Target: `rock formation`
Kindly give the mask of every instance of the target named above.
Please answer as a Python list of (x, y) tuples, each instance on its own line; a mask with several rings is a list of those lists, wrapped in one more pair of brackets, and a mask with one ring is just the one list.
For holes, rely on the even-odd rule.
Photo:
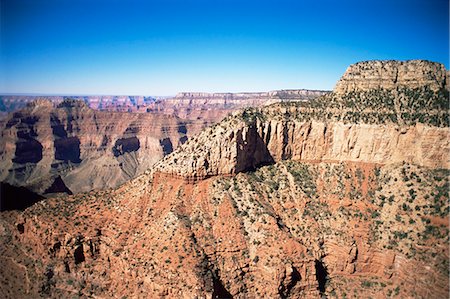
[[(329, 91), (307, 90), (302, 89), (298, 90), (282, 90), (266, 92), (252, 93), (201, 93), (183, 92), (178, 94), (174, 97), (168, 96), (162, 97), (140, 96), (111, 96), (107, 95), (97, 96), (44, 96), (56, 105), (69, 98), (85, 102), (87, 106), (95, 110), (115, 112), (133, 112), (144, 113), (156, 111), (160, 113), (171, 114), (178, 111), (185, 113), (189, 110), (205, 110), (214, 109), (220, 111), (253, 106), (254, 107), (272, 103), (278, 101), (300, 101), (309, 100), (327, 93)], [(7, 117), (8, 113), (17, 111), (26, 107), (26, 105), (41, 98), (43, 96), (0, 95), (0, 121)]]
[[(75, 295), (89, 297), (212, 298), (348, 298), (444, 298), (449, 293), (449, 222), (448, 107), (442, 105), (449, 95), (443, 90), (435, 90), (426, 84), (412, 88), (406, 86), (361, 91), (348, 88), (346, 94), (333, 93), (307, 103), (279, 103), (260, 109), (244, 109), (190, 139), (144, 174), (115, 189), (41, 200), (22, 212), (5, 210), (0, 217), (0, 292), (5, 298), (66, 297)], [(417, 111), (411, 115), (410, 101)]]
[(63, 184), (73, 193), (97, 189), (115, 187), (140, 174), (163, 156), (165, 148), (169, 145), (174, 149), (180, 143), (187, 139), (185, 124), (176, 117), (172, 116), (149, 114), (137, 114), (95, 111), (87, 107), (83, 102), (72, 100), (63, 101), (55, 109), (49, 100), (38, 100), (30, 104), (27, 108), (14, 113), (6, 120), (0, 143), (0, 180), (19, 186), (26, 186), (40, 193), (58, 191), (50, 188), (56, 179), (61, 186), (60, 190), (65, 190)]
[[(344, 161), (386, 164), (405, 162), (431, 167), (449, 167), (450, 158), (447, 154), (450, 150), (449, 134), (448, 93), (443, 87), (447, 81), (446, 72), (442, 65), (423, 61), (396, 62), (391, 61), (361, 62), (350, 67), (339, 82), (334, 92), (307, 102), (280, 103), (259, 109), (248, 109), (230, 116), (221, 123), (207, 129), (182, 146), (172, 155), (166, 157), (155, 166), (155, 170), (182, 177), (201, 178), (217, 175), (227, 175), (253, 169), (260, 165), (288, 159), (303, 161)], [(390, 82), (400, 68), (415, 74), (414, 80), (406, 80), (407, 75), (401, 75), (394, 91), (388, 82), (386, 88), (380, 88), (384, 81)], [(371, 83), (376, 81), (378, 85), (372, 85), (377, 89), (368, 89)], [(407, 86), (411, 81), (414, 88)], [(370, 82), (365, 84), (364, 77)], [(385, 73), (377, 72), (381, 68)], [(412, 71), (417, 67), (418, 72)], [(342, 95), (344, 89), (347, 93)]]
[(385, 89), (395, 89), (402, 85), (412, 89), (424, 86), (428, 86), (431, 90), (439, 90), (445, 88), (449, 89), (448, 72), (443, 64), (420, 60), (411, 60), (402, 62), (391, 60), (386, 61), (370, 61), (360, 62), (350, 66), (338, 82), (334, 90), (335, 93), (344, 94), (353, 91), (365, 91), (382, 88)]
[[(60, 191), (78, 193), (78, 192), (115, 187), (140, 174), (158, 160), (171, 152), (179, 145), (208, 125), (218, 122), (229, 113), (243, 107), (253, 106), (257, 107), (281, 101), (305, 101), (327, 93), (322, 91), (298, 90), (288, 90), (265, 93), (222, 94), (192, 93), (182, 93), (173, 98), (156, 100), (152, 98), (117, 96), (89, 96), (63, 100), (63, 97), (38, 98), (34, 102), (29, 101), (31, 97), (5, 97), (1, 103), (13, 99), (28, 103), (28, 107), (12, 114), (3, 122), (2, 139), (0, 143), (0, 179), (18, 186), (26, 186), (40, 193), (48, 193)], [(97, 110), (145, 112), (132, 114), (94, 111), (89, 108)], [(56, 179), (58, 188), (54, 188)], [(11, 108), (16, 106), (6, 105)]]

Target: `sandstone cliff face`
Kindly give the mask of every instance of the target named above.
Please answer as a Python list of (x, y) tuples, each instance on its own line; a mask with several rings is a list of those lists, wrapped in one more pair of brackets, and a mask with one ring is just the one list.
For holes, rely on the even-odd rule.
[[(341, 79), (332, 93), (305, 103), (282, 103), (259, 109), (248, 109), (230, 116), (220, 124), (207, 129), (157, 164), (154, 170), (188, 178), (201, 178), (221, 174), (226, 175), (252, 169), (260, 165), (288, 159), (300, 161), (348, 161), (368, 163), (389, 164), (403, 162), (432, 167), (449, 167), (449, 126), (448, 93), (443, 88), (447, 81), (445, 68), (440, 64), (423, 61), (398, 62), (394, 61), (373, 61), (360, 63), (351, 66)], [(389, 91), (395, 87), (396, 91)]]
[(383, 166), (359, 163), (305, 163), (285, 161), (258, 168), (255, 172), (241, 173), (233, 177), (215, 177), (192, 183), (160, 173), (154, 176), (144, 175), (113, 191), (91, 193), (65, 198), (65, 204), (58, 198), (41, 201), (21, 214), (4, 212), (0, 221), (1, 260), (1, 291), (6, 297), (67, 296), (75, 292), (82, 296), (150, 297), (207, 298), (223, 297), (244, 298), (299, 298), (342, 297), (383, 298), (391, 296), (441, 298), (448, 294), (448, 194), (448, 170), (434, 170), (407, 164)]
[[(428, 120), (421, 117), (428, 114), (422, 109), (415, 112), (419, 117), (414, 119), (406, 117), (409, 108), (402, 106), (396, 111), (374, 112), (375, 110), (356, 111), (332, 108), (315, 108), (290, 105), (273, 105), (264, 109), (248, 110), (229, 117), (222, 123), (207, 129), (179, 148), (174, 154), (163, 159), (155, 166), (155, 170), (180, 176), (201, 178), (221, 174), (232, 174), (276, 161), (291, 159), (301, 161), (348, 161), (385, 164), (407, 162), (430, 167), (448, 167), (449, 135), (448, 124), (437, 121), (442, 127), (432, 125), (435, 118)], [(436, 115), (443, 120), (448, 119), (448, 110), (429, 108), (429, 115)], [(351, 116), (359, 122), (367, 121), (367, 123), (353, 123)], [(380, 119), (387, 119), (384, 125), (380, 125)], [(373, 118), (362, 118), (368, 114)], [(388, 119), (393, 115), (393, 120)]]
[(438, 90), (444, 88), (449, 88), (449, 77), (444, 65), (428, 61), (420, 60), (411, 60), (402, 62), (390, 60), (386, 61), (367, 61), (354, 64), (349, 67), (336, 85), (334, 92), (341, 94), (347, 93), (351, 91), (364, 91), (381, 88), (388, 89), (394, 89), (401, 86), (407, 86), (410, 88), (415, 88), (427, 85), (434, 90)]
[[(12, 98), (27, 103), (28, 107), (11, 115), (2, 124), (2, 140), (0, 144), (1, 160), (0, 179), (15, 185), (26, 186), (40, 193), (63, 192), (68, 189), (72, 192), (78, 192), (115, 187), (140, 174), (165, 155), (171, 152), (191, 136), (201, 131), (205, 126), (218, 122), (230, 112), (243, 107), (253, 106), (257, 107), (280, 101), (305, 101), (327, 93), (321, 91), (299, 90), (288, 90), (265, 93), (221, 94), (193, 93), (183, 93), (174, 98), (158, 100), (141, 97), (115, 96), (103, 96), (75, 97), (83, 101), (64, 100), (60, 97), (51, 97), (51, 102), (47, 99), (41, 99), (28, 103), (32, 97)], [(89, 108), (101, 110), (145, 112), (146, 113), (117, 113), (101, 111), (95, 111)], [(0, 99), (4, 102), (8, 99)]]
[(368, 124), (347, 124), (340, 122), (323, 123), (312, 120), (305, 122), (290, 120), (264, 120), (258, 119), (250, 123), (246, 123), (238, 118), (234, 118), (204, 131), (182, 146), (172, 155), (165, 158), (156, 164), (154, 170), (185, 177), (205, 177), (222, 174), (226, 175), (253, 169), (257, 166), (288, 159), (300, 161), (346, 161), (385, 164), (404, 162), (412, 163), (423, 166), (436, 167), (448, 167), (450, 160), (447, 154), (450, 149), (448, 128), (440, 128), (424, 125), (419, 123), (414, 126), (402, 127), (397, 125), (383, 126)]
[(3, 212), (0, 221), (0, 292), (8, 298), (45, 296), (64, 297), (75, 294), (92, 297), (211, 298), (321, 298), (325, 297), (386, 298), (444, 298), (449, 293), (449, 196), (448, 133), (448, 108), (442, 105), (445, 92), (433, 90), (427, 86), (419, 86), (412, 93), (399, 91), (417, 105), (419, 116), (407, 115), (409, 107), (393, 93), (380, 90), (340, 95), (332, 94), (307, 103), (276, 104), (262, 109), (247, 109), (228, 117), (222, 122), (195, 136), (144, 174), (113, 190), (43, 200), (22, 212)]
[(1, 158), (0, 179), (16, 185), (25, 185), (40, 193), (62, 190), (48, 190), (56, 178), (61, 177), (65, 185), (73, 192), (89, 191), (93, 189), (117, 186), (141, 173), (184, 140), (186, 136), (183, 123), (175, 117), (144, 114), (131, 114), (102, 112), (91, 110), (81, 101), (64, 101), (55, 109), (49, 101), (41, 100), (32, 103), (29, 107), (14, 114), (8, 119), (3, 130), (0, 144)]

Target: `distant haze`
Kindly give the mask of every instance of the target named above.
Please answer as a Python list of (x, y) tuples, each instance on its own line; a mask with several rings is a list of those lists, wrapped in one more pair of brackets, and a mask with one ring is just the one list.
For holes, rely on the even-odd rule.
[(449, 65), (449, 5), (447, 0), (405, 0), (391, 1), (321, 0), (299, 1), (277, 0), (270, 1), (204, 0), (109, 1), (87, 0), (69, 1), (47, 0), (1, 0), (0, 5), (0, 93), (20, 93), (73, 95), (173, 95), (181, 91), (221, 92), (260, 91), (299, 88), (330, 90), (348, 65), (362, 60), (383, 59), (427, 59)]

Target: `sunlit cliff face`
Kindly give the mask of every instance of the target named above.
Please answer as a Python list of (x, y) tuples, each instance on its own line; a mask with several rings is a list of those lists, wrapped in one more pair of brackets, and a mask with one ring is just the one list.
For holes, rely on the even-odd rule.
[[(393, 296), (439, 298), (448, 295), (448, 213), (449, 209), (448, 108), (444, 103), (449, 93), (416, 76), (414, 80), (423, 83), (411, 87), (397, 78), (398, 85), (365, 90), (348, 87), (345, 94), (336, 92), (308, 102), (277, 103), (267, 107), (241, 110), (194, 136), (143, 174), (115, 189), (42, 200), (23, 211), (4, 211), (0, 220), (0, 241), (2, 245), (1, 289), (8, 297), (45, 296), (65, 297), (74, 293), (85, 296), (208, 298), (287, 298), (360, 297), (384, 298)], [(415, 66), (418, 75), (436, 64), (414, 62), (363, 62), (359, 82), (367, 73), (376, 75), (380, 65), (385, 69)], [(435, 74), (436, 82), (437, 86), (444, 86)], [(352, 80), (347, 86), (358, 86)]]

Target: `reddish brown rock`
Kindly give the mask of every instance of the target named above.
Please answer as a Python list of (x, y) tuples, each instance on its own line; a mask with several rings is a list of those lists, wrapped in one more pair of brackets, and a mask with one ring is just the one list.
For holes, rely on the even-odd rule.
[[(155, 168), (115, 189), (41, 200), (24, 211), (2, 212), (0, 220), (0, 290), (5, 298), (66, 297), (74, 295), (92, 297), (211, 298), (319, 298), (323, 297), (388, 298), (444, 298), (449, 292), (448, 248), (449, 234), (449, 177), (446, 136), (449, 132), (448, 124), (441, 120), (449, 111), (440, 107), (443, 91), (430, 91), (425, 87), (413, 90), (424, 94), (417, 100), (419, 117), (408, 115), (409, 107), (399, 105), (400, 118), (390, 118), (394, 94), (377, 91), (367, 98), (368, 94), (352, 94), (351, 99), (332, 94), (309, 104), (276, 104), (260, 110), (248, 109), (227, 119), (193, 138), (157, 164)], [(382, 107), (376, 112), (367, 99)], [(420, 104), (428, 97), (431, 108)], [(368, 105), (356, 108), (354, 103)]]

